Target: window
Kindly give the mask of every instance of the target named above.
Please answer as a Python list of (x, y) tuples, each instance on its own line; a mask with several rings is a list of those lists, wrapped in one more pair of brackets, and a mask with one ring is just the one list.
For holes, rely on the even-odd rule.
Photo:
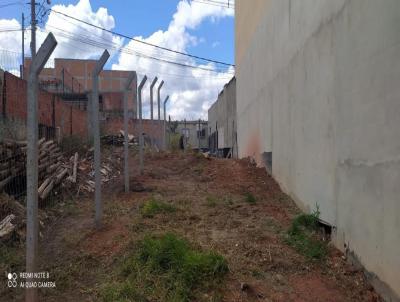
[(190, 134), (190, 129), (186, 128), (184, 128), (180, 131), (182, 131), (182, 135), (183, 135), (187, 138), (189, 138)]
[(197, 138), (201, 138), (201, 139), (205, 138), (206, 135), (205, 130), (206, 129), (200, 129), (202, 130), (197, 130)]

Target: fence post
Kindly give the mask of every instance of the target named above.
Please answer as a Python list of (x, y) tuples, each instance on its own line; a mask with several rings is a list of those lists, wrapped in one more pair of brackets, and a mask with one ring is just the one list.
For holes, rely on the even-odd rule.
[[(27, 217), (26, 256), (26, 272), (31, 273), (36, 272), (37, 268), (38, 234), (38, 134), (38, 80), (38, 76), (58, 43), (51, 32), (47, 37), (37, 53), (33, 58), (31, 64), (28, 81), (27, 96), (27, 164)], [(26, 302), (34, 302), (38, 301), (38, 293), (37, 288), (26, 288)], [(35, 282), (33, 277), (26, 280), (29, 282)]]
[(167, 150), (166, 135), (166, 103), (168, 102), (169, 98), (169, 96), (168, 95), (164, 101), (163, 106), (164, 111), (163, 109), (164, 116), (163, 125), (163, 144), (164, 150)]
[(98, 77), (105, 64), (110, 56), (107, 50), (105, 50), (100, 58), (97, 62), (92, 72), (92, 113), (92, 130), (93, 134), (94, 154), (95, 181), (95, 223), (97, 228), (101, 227), (102, 211), (101, 186), (101, 180), (100, 163), (101, 159), (100, 146), (100, 138), (99, 115), (99, 102), (98, 81)]
[(128, 92), (129, 94), (131, 84), (134, 79), (136, 79), (136, 72), (133, 71), (129, 73), (129, 74), (124, 87), (123, 106), (124, 104), (124, 175), (125, 193), (129, 192), (129, 147), (128, 118), (129, 120), (128, 113)]
[(142, 80), (138, 88), (138, 92), (139, 112), (139, 171), (141, 175), (143, 172), (143, 165), (144, 167), (143, 158), (143, 151), (144, 143), (142, 117), (142, 90), (144, 85), (147, 80), (147, 76), (145, 75)]
[(198, 129), (199, 129), (197, 134), (198, 136), (198, 150), (200, 153), (200, 146), (201, 146), (200, 142), (201, 126), (201, 119), (199, 119), (198, 124)]
[(158, 89), (157, 93), (158, 91), (158, 120), (159, 122), (161, 118), (160, 113), (160, 91), (164, 83), (164, 81), (161, 81), (160, 85), (159, 85)]
[(155, 77), (152, 82), (150, 86), (150, 119), (153, 120), (153, 101), (154, 103), (153, 98), (153, 88), (156, 83), (158, 79), (159, 78)]

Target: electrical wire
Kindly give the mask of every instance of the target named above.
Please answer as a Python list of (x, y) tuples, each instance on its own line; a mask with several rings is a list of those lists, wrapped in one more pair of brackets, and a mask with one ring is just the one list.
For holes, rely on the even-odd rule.
[(142, 40), (136, 39), (120, 33), (110, 30), (104, 28), (88, 22), (74, 17), (64, 13), (51, 9), (50, 10), (55, 13), (59, 14), (77, 21), (96, 28), (101, 30), (112, 34), (118, 36), (134, 41), (140, 43), (160, 49), (178, 54), (201, 60), (223, 65), (227, 66), (231, 66), (233, 67), (236, 65), (210, 59), (178, 51), (161, 46), (147, 42)]
[[(215, 69), (205, 68), (205, 67), (186, 64), (171, 61), (163, 59), (148, 55), (126, 47), (120, 47), (116, 45), (112, 45), (112, 42), (106, 42), (98, 41), (94, 40), (87, 36), (83, 35), (80, 37), (76, 37), (74, 34), (53, 26), (47, 25), (49, 27), (58, 30), (57, 34), (66, 38), (85, 44), (100, 48), (107, 49), (111, 49), (115, 50), (119, 52), (124, 52), (130, 54), (135, 55), (142, 58), (150, 59), (158, 61), (165, 63), (173, 64), (181, 67), (185, 67), (204, 70), (210, 72), (220, 73), (221, 71)], [(49, 32), (51, 31), (46, 31)]]
[(0, 4), (0, 8), (3, 8), (16, 5), (23, 5), (21, 1), (17, 2), (14, 2), (1, 5)]
[(234, 6), (219, 2), (215, 1), (197, 0), (191, 0), (191, 2), (205, 4), (227, 9), (234, 9)]

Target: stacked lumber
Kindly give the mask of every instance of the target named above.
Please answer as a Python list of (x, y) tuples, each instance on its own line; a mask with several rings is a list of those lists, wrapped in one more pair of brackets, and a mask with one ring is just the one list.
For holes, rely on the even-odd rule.
[(18, 141), (8, 140), (4, 139), (0, 144), (0, 193), (6, 185), (11, 182), (13, 178), (19, 175), (24, 174), (26, 169), (25, 165), (26, 161), (26, 141)]
[[(38, 194), (41, 199), (45, 199), (50, 193), (56, 185), (60, 184), (60, 183), (68, 173), (68, 167), (63, 162), (63, 156), (61, 151), (57, 144), (51, 140), (47, 141), (43, 138), (38, 141), (38, 169), (39, 183)], [(18, 141), (6, 139), (0, 142), (0, 193), (4, 190), (5, 186), (11, 182), (16, 176), (26, 175), (26, 161), (27, 145), (26, 141)]]
[(39, 143), (39, 160), (38, 164), (39, 178), (39, 183), (38, 194), (41, 199), (46, 199), (52, 191), (55, 186), (59, 185), (66, 176), (68, 172), (68, 166), (64, 164), (63, 160), (63, 156), (60, 149), (56, 143), (51, 140), (47, 141), (41, 140)]
[[(94, 177), (93, 154), (93, 147), (79, 156), (77, 152), (68, 159), (62, 153), (58, 145), (51, 140), (40, 139), (38, 142), (38, 195), (41, 200), (45, 200), (52, 192), (55, 194), (66, 191), (71, 192), (76, 190), (78, 196), (82, 193), (93, 193), (95, 188)], [(26, 162), (27, 144), (25, 141), (3, 140), (0, 144), (0, 194), (12, 182), (15, 177), (20, 176), (26, 177)], [(103, 158), (101, 164), (102, 183), (103, 185), (119, 178), (121, 174), (122, 164), (122, 148), (118, 148), (111, 150), (104, 150)], [(25, 192), (26, 188), (21, 187), (20, 191)], [(21, 182), (21, 186), (26, 185)]]

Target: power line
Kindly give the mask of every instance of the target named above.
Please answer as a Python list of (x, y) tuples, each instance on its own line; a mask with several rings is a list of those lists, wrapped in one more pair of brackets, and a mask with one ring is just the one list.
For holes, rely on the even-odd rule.
[[(76, 37), (74, 34), (53, 26), (47, 25), (47, 26), (58, 30), (57, 34), (66, 38), (85, 44), (100, 48), (111, 48), (119, 52), (123, 52), (129, 54), (148, 59), (156, 60), (165, 63), (173, 64), (182, 67), (205, 70), (205, 71), (218, 73), (222, 71), (220, 71), (199, 66), (191, 65), (167, 60), (148, 55), (126, 47), (122, 48), (117, 45), (112, 45), (112, 42), (106, 42), (98, 41), (94, 40), (87, 36)], [(51, 31), (46, 31), (49, 32)]]
[(144, 41), (130, 37), (126, 35), (115, 32), (96, 25), (80, 19), (74, 17), (58, 11), (51, 9), (49, 9), (53, 12), (59, 14), (77, 21), (104, 31), (112, 34), (118, 36), (134, 41), (140, 43), (160, 49), (178, 54), (201, 60), (223, 65), (227, 66), (231, 66), (233, 67), (236, 65), (232, 64), (231, 64), (202, 57), (174, 50), (154, 44)]
[(14, 32), (18, 31), (22, 31), (22, 29), (0, 29), (0, 33)]
[(191, 0), (191, 2), (204, 4), (228, 9), (234, 9), (234, 6), (227, 3), (223, 3), (215, 1), (197, 0)]
[(22, 5), (21, 1), (17, 2), (14, 2), (1, 5), (0, 4), (0, 8), (3, 8), (16, 5)]

